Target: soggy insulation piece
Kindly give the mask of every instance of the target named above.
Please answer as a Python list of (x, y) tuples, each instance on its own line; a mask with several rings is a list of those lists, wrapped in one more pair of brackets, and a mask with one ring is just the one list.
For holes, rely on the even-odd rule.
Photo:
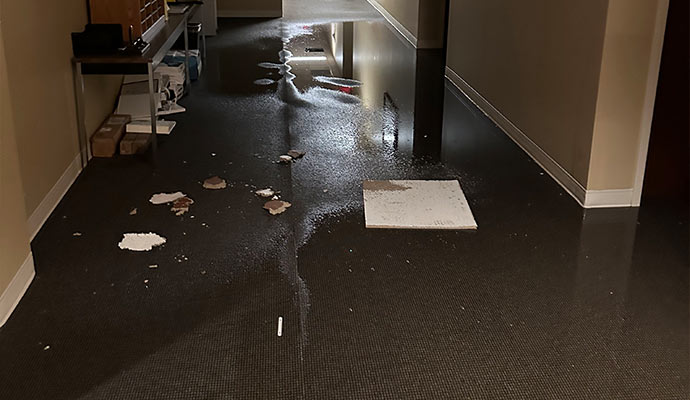
[(223, 189), (227, 187), (227, 184), (225, 180), (217, 176), (213, 176), (213, 177), (208, 178), (204, 181), (203, 186), (204, 188), (209, 189)]
[(177, 216), (180, 216), (189, 211), (189, 206), (195, 202), (190, 198), (185, 196), (174, 201), (172, 207), (171, 206), (171, 211), (176, 213)]
[(264, 204), (263, 208), (269, 211), (270, 215), (277, 215), (286, 212), (287, 208), (291, 207), (291, 203), (279, 200), (270, 200)]

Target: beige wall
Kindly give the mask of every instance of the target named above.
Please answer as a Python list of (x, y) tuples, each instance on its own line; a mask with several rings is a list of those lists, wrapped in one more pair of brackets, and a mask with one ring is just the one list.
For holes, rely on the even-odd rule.
[(419, 28), (419, 0), (374, 0), (377, 2), (401, 24), (416, 38), (418, 38)]
[(510, 0), (451, 0), (447, 65), (500, 111), (585, 187), (587, 183), (590, 153), (607, 10), (607, 0), (552, 0), (547, 2), (532, 0), (518, 2)]
[(652, 45), (657, 15), (657, 1), (643, 0), (610, 0), (597, 106), (588, 183), (588, 189), (596, 190), (607, 189), (625, 189), (633, 187), (637, 165), (638, 148), (643, 121), (649, 70), (653, 49)]
[(16, 142), (8, 84), (5, 51), (3, 44), (4, 15), (0, 9), (0, 222), (0, 295), (5, 292), (10, 282), (30, 253), (29, 240), (29, 235), (27, 231), (26, 216), (23, 198), (23, 191), (18, 162)]
[(254, 0), (250, 1), (236, 0), (217, 0), (218, 17), (282, 17), (282, 0)]
[(451, 0), (447, 66), (490, 103), (565, 170), (587, 191), (581, 200), (588, 205), (590, 191), (609, 190), (630, 190), (630, 200), (622, 198), (628, 194), (611, 201), (618, 204), (635, 204), (633, 190), (638, 170), (638, 158), (645, 125), (651, 119), (645, 112), (652, 108), (656, 82), (651, 69), (658, 65), (660, 58), (659, 32), (663, 33), (663, 15), (668, 0), (553, 0), (548, 2), (533, 0), (518, 2), (510, 0)]
[(415, 38), (417, 48), (439, 48), (443, 47), (445, 16), (445, 0), (369, 0), (377, 3), (382, 7)]
[[(33, 212), (78, 154), (78, 146), (72, 69), (70, 60), (72, 55), (70, 33), (83, 30), (87, 20), (85, 0), (44, 1), (36, 0), (13, 1), (9, 0), (0, 0), (4, 22), (3, 29), (9, 79), (9, 88), (17, 137), (21, 175), (24, 185), (26, 210), (29, 215)], [(87, 131), (92, 133), (113, 107), (122, 77), (88, 77), (86, 84)]]

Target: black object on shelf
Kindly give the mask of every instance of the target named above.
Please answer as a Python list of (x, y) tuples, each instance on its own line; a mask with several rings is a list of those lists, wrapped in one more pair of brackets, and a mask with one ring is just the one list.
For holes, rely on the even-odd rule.
[(75, 57), (91, 55), (113, 54), (124, 47), (121, 26), (118, 24), (87, 24), (83, 32), (74, 32), (71, 34), (73, 51)]

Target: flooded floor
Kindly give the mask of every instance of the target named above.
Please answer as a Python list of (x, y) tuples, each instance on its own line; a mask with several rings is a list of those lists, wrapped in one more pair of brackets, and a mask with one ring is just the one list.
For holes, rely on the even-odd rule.
[[(239, 398), (320, 399), (681, 399), (688, 394), (688, 210), (651, 204), (640, 209), (584, 210), (462, 95), (443, 81), (443, 52), (415, 50), (364, 2), (344, 1), (346, 11), (334, 13), (331, 0), (305, 14), (309, 1), (296, 1), (283, 20), (221, 20), (218, 36), (210, 38), (202, 78), (194, 83), (172, 135), (161, 138), (155, 167), (144, 156), (92, 160), (32, 243), (38, 275), (0, 335), (0, 399), (220, 399)], [(363, 180), (458, 179), (479, 227), (476, 231), (367, 230), (364, 224), (362, 184)], [(166, 243), (147, 252), (124, 252), (117, 245), (126, 232), (153, 232), (165, 237)], [(167, 207), (148, 203), (153, 193), (181, 191), (194, 200), (187, 213), (177, 216)], [(270, 216), (255, 190), (272, 188), (293, 205), (281, 215)], [(203, 189), (204, 179), (218, 175), (228, 183), (223, 190)], [(289, 165), (276, 161), (291, 148), (307, 154)]]

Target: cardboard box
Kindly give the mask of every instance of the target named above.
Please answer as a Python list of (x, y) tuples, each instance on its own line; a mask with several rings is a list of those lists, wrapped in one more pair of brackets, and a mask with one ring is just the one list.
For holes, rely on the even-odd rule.
[(113, 114), (108, 117), (102, 124), (98, 130), (91, 136), (91, 152), (94, 157), (111, 157), (116, 153), (120, 140), (125, 132), (126, 126), (130, 121), (130, 116)]
[(142, 153), (146, 151), (150, 142), (151, 138), (151, 134), (143, 134), (127, 133), (120, 142), (120, 155), (130, 155)]

